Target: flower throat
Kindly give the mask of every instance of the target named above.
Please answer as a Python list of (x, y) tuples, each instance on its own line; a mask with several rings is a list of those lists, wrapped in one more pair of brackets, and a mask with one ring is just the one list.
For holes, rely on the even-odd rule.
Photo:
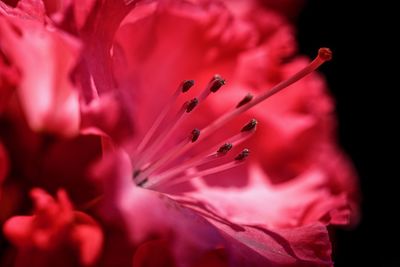
[(159, 153), (185, 118), (212, 93), (216, 92), (225, 84), (225, 80), (219, 75), (214, 76), (199, 96), (185, 102), (172, 119), (167, 121), (167, 116), (176, 104), (180, 95), (189, 91), (194, 85), (194, 80), (185, 80), (180, 84), (141, 141), (134, 152), (134, 165), (133, 180), (139, 186), (151, 189), (155, 189), (161, 186), (170, 186), (185, 182), (193, 178), (219, 173), (243, 163), (249, 154), (249, 150), (245, 148), (231, 160), (226, 163), (216, 164), (216, 166), (188, 173), (186, 171), (218, 160), (228, 155), (231, 149), (247, 140), (256, 131), (257, 120), (253, 119), (241, 128), (240, 132), (224, 141), (217, 146), (200, 153), (178, 164), (168, 166), (176, 159), (182, 156), (195, 145), (201, 142), (220, 128), (246, 111), (303, 78), (315, 70), (325, 62), (331, 60), (332, 54), (328, 48), (320, 48), (316, 58), (305, 67), (286, 80), (254, 97), (249, 93), (238, 103), (234, 109), (222, 115), (202, 129), (193, 129), (186, 138), (165, 152)]

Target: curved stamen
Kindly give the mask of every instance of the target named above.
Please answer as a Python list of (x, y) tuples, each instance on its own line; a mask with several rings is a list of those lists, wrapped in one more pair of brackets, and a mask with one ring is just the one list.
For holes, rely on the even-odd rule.
[(237, 104), (236, 108), (238, 108), (248, 103), (253, 99), (253, 95), (249, 93)]
[[(149, 175), (159, 169), (165, 166), (172, 161), (182, 154), (181, 151), (183, 151), (190, 147), (192, 142), (188, 142), (187, 143), (187, 139), (185, 143), (181, 142), (177, 147), (176, 145), (176, 150), (172, 150), (156, 161), (148, 168), (142, 176)], [(241, 132), (229, 138), (224, 142), (235, 146), (245, 141), (255, 132), (257, 123), (256, 119), (253, 119), (242, 128)], [(195, 162), (205, 157), (211, 152), (206, 152), (206, 154), (202, 153), (188, 161), (187, 164), (190, 164), (191, 162)], [(193, 136), (193, 131), (197, 130), (200, 135), (200, 131), (197, 129), (193, 130), (189, 139), (192, 141), (193, 139), (192, 134)], [(213, 151), (221, 149), (221, 147), (219, 146), (212, 148), (212, 152)], [(195, 140), (196, 141), (198, 140), (199, 136), (197, 136)], [(159, 175), (164, 175), (163, 173)]]
[(197, 137), (195, 139), (193, 133), (196, 129), (191, 132), (189, 136), (185, 141), (185, 143), (181, 143), (181, 146), (176, 146), (172, 149), (167, 152), (165, 155), (158, 160), (151, 164), (138, 174), (136, 178), (137, 184), (141, 183), (143, 179), (147, 179), (147, 177), (151, 175), (153, 172), (162, 167), (173, 158), (175, 154), (180, 154), (180, 151), (184, 149), (188, 145), (196, 141), (200, 135), (200, 131), (197, 129), (198, 133), (196, 133)]
[(225, 80), (219, 75), (217, 74), (213, 76), (213, 77), (210, 81), (206, 87), (199, 96), (199, 98), (198, 96), (199, 102), (203, 102), (211, 93), (216, 93), (224, 84), (225, 86)]
[[(248, 156), (249, 155), (249, 151), (248, 149), (244, 149), (243, 151), (236, 156), (234, 160), (224, 164), (222, 164), (218, 166), (199, 171), (179, 177), (179, 178), (172, 181), (168, 181), (168, 187), (171, 186), (185, 182), (186, 182), (194, 178), (207, 176), (210, 175), (225, 171), (238, 166), (238, 165), (243, 164), (245, 160)], [(165, 180), (163, 181), (156, 181), (150, 180), (143, 186), (147, 188), (153, 189), (163, 184), (165, 184)]]
[[(281, 82), (275, 86), (254, 98), (251, 94), (246, 95), (237, 105), (234, 109), (218, 118), (213, 122), (201, 130), (195, 129), (190, 133), (189, 137), (182, 141), (162, 155), (156, 160), (151, 159), (159, 152), (186, 114), (191, 112), (199, 103), (205, 100), (210, 93), (218, 91), (226, 82), (219, 75), (215, 75), (198, 97), (186, 102), (174, 119), (147, 150), (144, 150), (144, 156), (140, 154), (151, 139), (168, 112), (169, 112), (173, 104), (168, 104), (168, 110), (162, 112), (153, 125), (150, 131), (139, 146), (136, 155), (140, 155), (134, 173), (134, 178), (137, 185), (149, 188), (154, 188), (169, 181), (169, 185), (185, 182), (191, 178), (213, 174), (236, 166), (245, 160), (249, 154), (249, 150), (245, 149), (231, 162), (183, 176), (175, 180), (170, 181), (172, 178), (188, 169), (197, 167), (226, 155), (231, 148), (247, 139), (247, 138), (256, 131), (257, 121), (253, 119), (243, 127), (239, 133), (225, 141), (224, 145), (214, 148), (211, 153), (210, 150), (199, 154), (184, 162), (181, 165), (170, 168), (163, 172), (159, 173), (160, 170), (165, 167), (193, 147), (193, 143), (197, 144), (230, 121), (246, 111), (296, 82), (315, 70), (326, 61), (330, 60), (332, 55), (331, 51), (326, 48), (321, 48), (317, 57), (304, 68), (299, 71), (286, 80)], [(185, 92), (193, 85), (193, 81), (185, 81), (180, 87), (180, 91)], [(177, 96), (174, 93), (175, 101)]]
[(314, 71), (319, 67), (325, 62), (330, 60), (332, 56), (332, 52), (327, 48), (319, 49), (317, 57), (304, 68), (299, 71), (289, 78), (281, 82), (269, 90), (266, 91), (248, 103), (229, 112), (220, 117), (213, 122), (202, 130), (202, 137), (204, 138), (208, 136), (213, 132), (218, 129), (225, 124), (235, 118), (239, 115), (272, 96), (298, 81)]
[(247, 132), (251, 131), (256, 128), (256, 127), (258, 123), (256, 119), (253, 119), (241, 129), (241, 132)]
[(143, 150), (147, 145), (150, 140), (154, 135), (154, 134), (161, 124), (161, 123), (165, 118), (168, 113), (169, 113), (176, 102), (178, 97), (181, 93), (185, 93), (189, 91), (193, 86), (195, 81), (191, 80), (184, 80), (178, 87), (160, 113), (150, 128), (146, 133), (144, 137), (135, 150), (136, 154), (134, 158), (136, 158), (137, 155), (143, 151)]
[[(142, 169), (143, 164), (147, 164), (151, 159), (159, 150), (165, 143), (176, 128), (180, 125), (181, 121), (184, 117), (183, 111), (181, 109), (175, 118), (172, 122), (167, 128), (153, 143), (145, 154), (140, 156), (135, 165), (135, 169), (138, 170)], [(185, 103), (183, 109), (188, 113), (192, 112), (194, 109), (196, 107), (207, 98), (210, 93), (215, 93), (225, 84), (225, 80), (219, 75), (215, 75), (210, 81), (198, 98), (195, 98)], [(181, 84), (181, 91), (184, 92), (184, 89), (195, 83), (189, 80)]]
[(169, 169), (169, 170), (162, 173), (153, 177), (152, 176), (152, 181), (153, 185), (158, 184), (159, 184), (170, 179), (179, 174), (184, 172), (186, 170), (206, 164), (221, 158), (222, 157), (226, 155), (233, 146), (229, 143), (227, 143), (220, 147), (221, 148), (217, 151), (204, 157), (198, 158), (200, 157), (193, 158), (183, 164), (182, 164), (175, 168)]
[[(191, 111), (194, 107), (193, 103), (197, 103), (193, 101), (187, 101), (181, 108), (177, 113), (174, 118), (159, 135), (150, 146), (149, 148), (145, 150), (142, 154), (138, 154), (139, 157), (136, 162), (135, 166), (135, 170), (139, 170), (142, 169), (143, 164), (147, 164), (151, 159), (168, 140), (174, 131), (180, 124), (185, 114)], [(189, 107), (192, 108), (188, 112)]]

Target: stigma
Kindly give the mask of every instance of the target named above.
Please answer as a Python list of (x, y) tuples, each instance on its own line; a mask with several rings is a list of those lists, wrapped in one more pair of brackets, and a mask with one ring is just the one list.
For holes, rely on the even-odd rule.
[[(198, 96), (186, 101), (175, 113), (172, 117), (167, 115), (172, 113), (177, 105), (178, 99), (188, 92), (196, 83), (192, 80), (185, 80), (178, 86), (136, 148), (133, 157), (133, 180), (136, 185), (153, 190), (162, 187), (174, 186), (197, 178), (219, 173), (236, 167), (245, 163), (251, 152), (248, 148), (242, 148), (239, 154), (231, 155), (233, 148), (239, 147), (256, 132), (258, 121), (253, 118), (234, 134), (212, 147), (200, 146), (210, 136), (243, 113), (300, 80), (318, 68), (325, 62), (331, 60), (332, 52), (327, 48), (321, 48), (313, 61), (290, 77), (271, 88), (262, 92), (258, 95), (247, 94), (229, 111), (216, 119), (203, 128), (195, 128), (188, 132), (186, 137), (171, 147), (166, 145), (182, 133), (178, 133), (182, 122), (189, 119), (195, 109), (205, 101), (211, 94), (219, 91), (227, 82), (219, 75), (214, 75)], [(194, 150), (195, 145), (199, 149)], [(197, 152), (193, 155), (191, 151)]]

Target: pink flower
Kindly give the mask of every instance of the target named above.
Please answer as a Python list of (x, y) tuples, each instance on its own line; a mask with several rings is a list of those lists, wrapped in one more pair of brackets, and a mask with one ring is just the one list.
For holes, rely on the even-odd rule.
[[(162, 263), (169, 266), (331, 266), (331, 248), (326, 225), (344, 225), (357, 221), (357, 189), (352, 168), (335, 144), (333, 106), (322, 79), (315, 73), (303, 78), (330, 57), (330, 52), (323, 48), (313, 62), (297, 56), (292, 26), (278, 13), (260, 7), (256, 1), (175, 1), (43, 1), (21, 0), (15, 9), (0, 2), (0, 72), (1, 76), (0, 118), (6, 129), (0, 136), (10, 160), (10, 171), (5, 180), (4, 195), (11, 208), (0, 207), (0, 213), (9, 218), (4, 227), (5, 234), (21, 255), (18, 264), (52, 265), (55, 256), (71, 265), (64, 247), (75, 248), (81, 265), (158, 266)], [(63, 190), (55, 200), (42, 190), (33, 189), (35, 216), (14, 217), (24, 201), (11, 199), (13, 189), (21, 195), (38, 186), (52, 192), (64, 187), (79, 208), (86, 207), (83, 225), (75, 221), (81, 212), (74, 211)], [(106, 237), (103, 250), (101, 231), (90, 215), (100, 220)], [(100, 154), (104, 155), (92, 172), (87, 172)], [(287, 92), (266, 99), (296, 81)], [(250, 146), (251, 158), (245, 161), (249, 153), (243, 142)], [(34, 261), (36, 249), (41, 252)], [(271, 91), (265, 90), (277, 84)]]

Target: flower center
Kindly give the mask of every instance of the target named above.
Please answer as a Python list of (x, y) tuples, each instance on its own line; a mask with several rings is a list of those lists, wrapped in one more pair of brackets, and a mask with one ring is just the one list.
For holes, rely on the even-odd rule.
[[(239, 133), (225, 140), (218, 146), (200, 153), (184, 161), (167, 168), (175, 159), (182, 156), (196, 144), (201, 142), (220, 128), (246, 111), (303, 78), (315, 70), (325, 62), (331, 60), (332, 52), (327, 48), (321, 48), (316, 58), (305, 67), (286, 80), (281, 82), (272, 88), (263, 92), (254, 98), (252, 94), (248, 94), (237, 104), (234, 109), (224, 114), (202, 129), (193, 129), (186, 138), (165, 152), (160, 152), (174, 132), (188, 115), (212, 93), (216, 92), (225, 84), (225, 80), (219, 75), (215, 75), (198, 97), (186, 101), (171, 120), (167, 121), (167, 116), (176, 104), (179, 95), (187, 93), (194, 84), (193, 80), (183, 81), (178, 87), (143, 138), (136, 149), (134, 157), (135, 161), (134, 166), (133, 180), (139, 186), (152, 189), (167, 185), (169, 186), (185, 182), (193, 178), (209, 175), (224, 171), (242, 164), (249, 154), (249, 149), (244, 149), (235, 157), (226, 163), (218, 163), (212, 167), (200, 170), (196, 168), (211, 162), (218, 162), (221, 158), (226, 156), (231, 149), (247, 140), (256, 130), (257, 121), (253, 119), (243, 127)], [(195, 171), (186, 172), (191, 169)]]

